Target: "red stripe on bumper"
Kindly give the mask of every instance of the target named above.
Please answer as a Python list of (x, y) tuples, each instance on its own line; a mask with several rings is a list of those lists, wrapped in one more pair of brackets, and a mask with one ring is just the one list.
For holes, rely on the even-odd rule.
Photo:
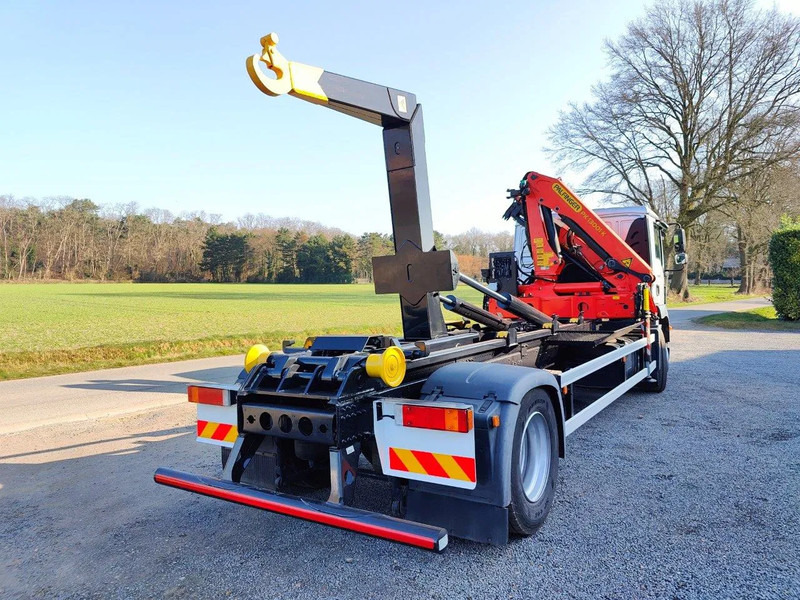
[[(311, 508), (315, 503), (294, 497), (255, 490), (232, 482), (217, 482), (226, 487), (218, 487), (205, 482), (218, 481), (164, 469), (158, 469), (153, 477), (156, 483), (189, 491), (269, 511), (399, 542), (426, 549), (441, 551), (446, 545), (447, 531), (440, 528), (395, 518), (338, 505), (330, 505), (333, 510), (351, 513), (354, 516), (342, 516)], [(371, 522), (365, 522), (367, 518), (380, 519), (393, 522), (396, 527), (390, 527)], [(424, 535), (402, 530), (405, 527), (427, 530)], [(317, 503), (323, 509), (326, 503)]]

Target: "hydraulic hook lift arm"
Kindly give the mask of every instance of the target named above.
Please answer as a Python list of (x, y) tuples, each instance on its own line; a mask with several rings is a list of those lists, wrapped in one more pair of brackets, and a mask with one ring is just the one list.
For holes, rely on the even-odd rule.
[[(435, 251), (424, 142), (423, 111), (414, 94), (332, 73), (317, 67), (289, 61), (277, 50), (278, 35), (272, 32), (261, 39), (262, 53), (247, 58), (247, 70), (255, 86), (269, 96), (291, 95), (382, 127), (395, 251), (395, 256), (378, 257), (373, 260), (376, 293), (399, 293), (401, 297), (402, 324), (405, 340), (423, 340), (448, 335), (438, 299), (432, 292), (455, 289), (458, 277), (458, 264), (451, 251)], [(267, 77), (260, 63), (274, 72), (276, 79)]]

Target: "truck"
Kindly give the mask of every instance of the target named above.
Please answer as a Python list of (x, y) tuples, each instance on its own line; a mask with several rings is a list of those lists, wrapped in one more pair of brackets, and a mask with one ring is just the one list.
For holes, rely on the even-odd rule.
[[(261, 38), (262, 51), (246, 59), (249, 76), (258, 89), (269, 96), (291, 95), (382, 127), (395, 254), (373, 258), (375, 293), (399, 295), (403, 334), (321, 335), (302, 341), (286, 340), (279, 351), (257, 344), (246, 352), (243, 370), (235, 384), (189, 384), (188, 399), (197, 405), (197, 441), (221, 448), (221, 477), (157, 468), (155, 483), (202, 495), (436, 551), (444, 551), (450, 536), (497, 545), (506, 544), (511, 536), (532, 536), (543, 525), (554, 500), (559, 466), (571, 434), (630, 389), (661, 393), (668, 381), (670, 330), (666, 300), (665, 237), (668, 226), (644, 206), (593, 211), (561, 180), (530, 171), (508, 193), (509, 205), (503, 217), (515, 223), (514, 250), (491, 254), (481, 282), (460, 272), (454, 252), (435, 247), (427, 175), (422, 107), (411, 93), (351, 78), (285, 59), (277, 49), (277, 34)], [(375, 480), (385, 502), (381, 511), (358, 505), (358, 481)], [(483, 294), (483, 304), (473, 304), (451, 293), (463, 284)], [(684, 235), (678, 227), (673, 238), (676, 265), (685, 263)]]

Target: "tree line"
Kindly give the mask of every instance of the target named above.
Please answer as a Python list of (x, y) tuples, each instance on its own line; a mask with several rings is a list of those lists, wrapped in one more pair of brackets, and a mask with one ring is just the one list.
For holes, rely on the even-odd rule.
[[(358, 236), (311, 221), (248, 214), (234, 222), (224, 223), (219, 216), (202, 213), (175, 215), (160, 209), (141, 210), (135, 205), (102, 207), (87, 199), (53, 198), (39, 201), (0, 195), (0, 280), (40, 279), (137, 281), (142, 282), (188, 282), (341, 283), (372, 280), (372, 257), (394, 253), (392, 237), (386, 234), (371, 231)], [(489, 233), (473, 229), (457, 235), (435, 234), (437, 249), (450, 248), (459, 256), (463, 271), (477, 277), (490, 252), (512, 249), (513, 236), (509, 233)]]

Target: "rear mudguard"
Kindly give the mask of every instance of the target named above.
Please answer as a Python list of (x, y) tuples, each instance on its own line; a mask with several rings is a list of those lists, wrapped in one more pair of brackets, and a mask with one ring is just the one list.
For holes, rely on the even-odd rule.
[[(564, 457), (564, 414), (562, 397), (557, 380), (551, 373), (540, 369), (499, 364), (464, 362), (445, 366), (433, 373), (422, 388), (421, 399), (431, 401), (445, 400), (471, 404), (474, 408), (474, 417), (477, 485), (473, 491), (416, 481), (409, 481), (406, 516), (410, 519), (442, 526), (458, 537), (496, 544), (505, 544), (508, 538), (507, 508), (511, 501), (511, 458), (515, 428), (521, 402), (526, 394), (536, 388), (544, 388), (551, 396), (559, 429), (559, 455)], [(499, 417), (499, 427), (491, 425), (493, 416)]]

